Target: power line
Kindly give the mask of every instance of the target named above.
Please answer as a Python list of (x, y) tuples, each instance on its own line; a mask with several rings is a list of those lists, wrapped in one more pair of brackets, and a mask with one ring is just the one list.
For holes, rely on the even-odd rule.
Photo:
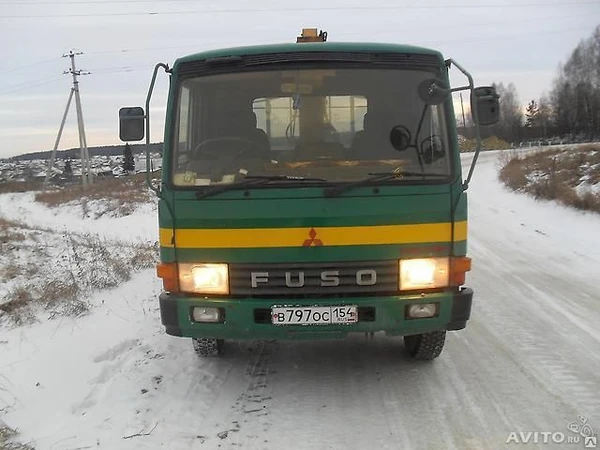
[[(2, 1), (0, 4), (9, 4), (22, 6), (33, 5), (42, 5), (46, 4), (50, 5), (57, 4), (77, 5), (96, 4), (124, 4), (123, 0), (94, 0), (72, 1), (61, 0), (55, 1), (39, 1), (35, 0), (29, 1), (22, 0), (24, 1)], [(172, 3), (181, 3), (196, 2), (199, 0), (162, 0), (163, 4)], [(134, 3), (156, 3), (156, 0), (126, 0), (127, 4)]]
[(94, 74), (105, 75), (115, 74), (120, 73), (126, 73), (139, 71), (146, 70), (150, 71), (153, 65), (149, 64), (145, 66), (131, 67), (126, 67), (106, 69), (100, 69), (93, 71)]
[(59, 60), (59, 58), (52, 58), (50, 59), (44, 60), (33, 63), (27, 65), (9, 69), (1, 72), (0, 73), (10, 73), (30, 68), (35, 66), (52, 62)]
[[(208, 41), (204, 40), (197, 44), (170, 46), (123, 49), (101, 50), (86, 53), (89, 55), (110, 54), (123, 53), (130, 53), (163, 50), (174, 50), (188, 48), (201, 48), (208, 43), (223, 46), (239, 44), (239, 40), (226, 42), (220, 41)], [(51, 58), (26, 65), (2, 71), (0, 71), (0, 75), (14, 72), (55, 61), (61, 58)], [(544, 21), (553, 17), (546, 16), (542, 17), (536, 16), (535, 19), (528, 18), (526, 19), (511, 19), (509, 23), (527, 23)], [(462, 25), (460, 29), (469, 28), (488, 27), (491, 25), (499, 25), (506, 22), (503, 21), (499, 22), (492, 22), (469, 24)], [(383, 30), (379, 30), (374, 32), (369, 32), (369, 36), (385, 34), (388, 34), (394, 31)], [(336, 36), (354, 36), (356, 32), (347, 32), (341, 31), (336, 33)], [(264, 43), (273, 42), (273, 39), (257, 39), (252, 42), (257, 44)], [(581, 16), (588, 16), (590, 13), (584, 12), (582, 13), (570, 14), (569, 18)], [(446, 27), (437, 27), (436, 30), (447, 29), (454, 29), (456, 25), (450, 25)], [(411, 31), (411, 29), (404, 28), (402, 32)], [(186, 0), (171, 0), (174, 1), (188, 1)], [(98, 69), (93, 71), (98, 74)]]
[[(0, 95), (21, 91), (22, 90), (45, 85), (58, 80), (63, 79), (61, 75), (37, 79), (8, 86), (0, 87)], [(152, 69), (150, 64), (143, 66), (126, 66), (114, 67), (100, 68), (90, 71), (79, 71), (81, 76), (93, 73), (100, 75), (106, 75), (144, 71)], [(70, 73), (69, 71), (64, 73)]]
[[(152, 65), (150, 62), (148, 65), (144, 66), (126, 67), (128, 66), (101, 69), (102, 68), (91, 71), (95, 74), (102, 75), (108, 75), (132, 73), (132, 72), (149, 71)], [(470, 39), (435, 41), (424, 42), (423, 45), (440, 45), (448, 43), (469, 43), (476, 44), (480, 42), (485, 42), (497, 40), (506, 40), (506, 36), (498, 36), (496, 37), (486, 38), (475, 41)], [(21, 90), (44, 85), (57, 80), (62, 77), (54, 77), (43, 81), (32, 84), (27, 83), (10, 87), (9, 90), (0, 90), (0, 95), (16, 92)], [(575, 31), (579, 31), (581, 27), (558, 30), (550, 30), (540, 31), (539, 34), (556, 33)], [(528, 36), (525, 34), (518, 34), (517, 37)]]
[[(474, 40), (470, 39), (445, 39), (442, 41), (425, 41), (419, 42), (419, 45), (425, 45), (436, 46), (445, 44), (462, 43), (476, 43), (498, 40), (506, 40), (515, 37), (519, 37), (530, 36), (526, 33), (511, 33), (507, 36), (496, 36)], [(30, 81), (0, 88), (0, 94), (5, 94), (43, 85), (47, 84), (62, 78), (63, 77), (56, 77), (44, 78)], [(94, 69), (93, 73), (101, 75), (121, 74), (149, 70), (151, 63), (144, 66), (124, 66), (110, 67)], [(207, 43), (205, 41), (201, 44), (196, 44), (181, 46), (158, 47), (150, 48), (110, 50), (94, 52), (88, 52), (88, 54), (123, 53), (142, 51), (147, 51), (179, 49), (192, 47), (197, 48)], [(577, 27), (558, 29), (542, 30), (536, 31), (536, 34), (561, 33), (581, 30), (582, 24)], [(214, 43), (220, 46), (228, 45), (227, 43), (219, 42)], [(381, 31), (378, 33), (393, 33), (393, 31)], [(31, 65), (41, 64), (46, 61), (42, 61)], [(261, 40), (257, 40), (256, 43), (264, 42)], [(231, 42), (231, 44), (236, 44), (239, 42)], [(52, 61), (58, 58), (55, 58), (48, 61)], [(533, 21), (529, 19), (525, 21)]]
[(60, 76), (55, 76), (53, 77), (48, 77), (35, 80), (31, 80), (27, 82), (20, 83), (13, 85), (0, 88), (0, 93), (7, 93), (16, 91), (27, 88), (32, 87), (43, 85), (62, 78), (64, 77)]
[[(578, 1), (561, 1), (550, 3), (536, 2), (538, 3), (522, 3), (506, 4), (502, 3), (494, 4), (438, 5), (415, 5), (393, 6), (388, 5), (379, 7), (375, 6), (371, 7), (351, 6), (341, 8), (329, 7), (320, 7), (315, 8), (311, 7), (301, 8), (306, 10), (323, 9), (352, 9), (356, 8), (367, 9), (377, 8), (396, 9), (420, 9), (424, 8), (431, 9), (464, 8), (486, 8), (491, 7), (498, 8), (513, 7), (550, 6), (548, 7), (578, 4), (597, 4), (597, 1), (587, 0), (582, 0)], [(2, 4), (11, 4), (20, 6), (35, 5), (41, 5), (45, 4), (49, 5), (60, 4), (75, 5), (98, 4), (124, 4), (123, 0), (94, 0), (72, 1), (61, 0), (45, 1), (35, 1), (3, 1)], [(163, 0), (162, 3), (185, 3), (192, 2), (197, 3), (197, 0), (171, 0), (167, 1)], [(126, 3), (156, 3), (156, 0), (127, 0)], [(294, 8), (290, 9), (283, 9), (284, 11), (291, 10), (296, 10), (300, 8)], [(282, 9), (277, 10), (282, 12)]]
[[(459, 39), (449, 40), (445, 39), (442, 41), (423, 41), (419, 44), (426, 45), (433, 45), (440, 46), (445, 44), (464, 43), (471, 43), (476, 44), (482, 42), (501, 40), (505, 41), (511, 38), (516, 37), (520, 38), (525, 37), (530, 37), (532, 33), (510, 33), (510, 35), (498, 36), (491, 37), (487, 38), (480, 38), (476, 40), (470, 39)], [(534, 35), (553, 33), (561, 33), (573, 31), (580, 31), (584, 25), (580, 25), (579, 27), (573, 28), (556, 29), (546, 30), (536, 30)]]
[(85, 13), (63, 14), (20, 15), (12, 16), (0, 16), (0, 19), (21, 19), (44, 18), (110, 17), (127, 16), (147, 16), (170, 15), (182, 15), (201, 14), (205, 15), (214, 14), (235, 14), (242, 13), (246, 14), (259, 13), (288, 12), (342, 11), (363, 11), (419, 9), (423, 10), (440, 9), (469, 9), (522, 8), (538, 7), (567, 6), (593, 4), (600, 5), (599, 1), (585, 1), (556, 2), (551, 4), (543, 3), (498, 4), (490, 4), (486, 5), (478, 4), (448, 5), (415, 5), (393, 6), (388, 5), (382, 6), (357, 6), (335, 7), (306, 7), (284, 8), (275, 10), (266, 8), (246, 9), (239, 9), (168, 11), (159, 11), (120, 13)]
[(60, 79), (62, 79), (62, 77), (57, 77), (55, 78), (49, 79), (43, 82), (36, 83), (23, 86), (13, 89), (5, 91), (0, 91), (0, 96), (2, 96), (8, 94), (12, 94), (12, 93), (20, 91), (24, 89), (28, 89), (46, 85), (59, 80)]
[[(497, 40), (506, 40), (507, 38), (529, 36), (529, 34), (522, 33), (518, 34), (512, 33), (508, 36), (497, 36), (475, 40), (469, 39), (461, 39), (437, 41), (424, 41), (419, 43), (423, 45), (437, 46), (445, 44), (464, 43), (469, 43), (476, 44), (481, 42), (485, 42)], [(103, 68), (99, 68), (91, 71), (95, 74), (102, 75), (120, 74), (150, 70), (152, 63), (145, 66), (123, 66)], [(4, 88), (0, 90), (0, 94), (10, 93), (28, 88), (46, 84), (62, 77), (51, 77), (53, 78), (36, 80), (32, 82), (22, 83)], [(537, 34), (561, 33), (581, 30), (581, 26), (572, 28), (544, 30), (537, 31)], [(156, 50), (163, 49), (169, 49), (186, 48), (191, 46), (181, 46), (179, 47), (169, 47), (141, 49), (136, 50), (134, 49), (128, 51)], [(113, 51), (97, 52), (95, 53), (112, 53)]]
[[(64, 78), (61, 75), (52, 77), (35, 80), (1, 88), (0, 89), (0, 95), (8, 94), (24, 90), (49, 84)], [(101, 69), (94, 70), (86, 73), (92, 73), (100, 75), (107, 75), (120, 74), (151, 70), (151, 64), (143, 66), (127, 67), (120, 67)]]
[(101, 74), (110, 73), (116, 71), (120, 71), (129, 70), (132, 68), (129, 66), (122, 66), (118, 67), (112, 67), (102, 68), (90, 70), (90, 72), (92, 72), (95, 74)]
[[(195, 44), (172, 46), (159, 47), (143, 48), (123, 49), (107, 50), (101, 50), (93, 52), (88, 52), (89, 55), (98, 54), (130, 53), (137, 52), (151, 51), (162, 50), (173, 50), (185, 48), (198, 48), (207, 44), (207, 41), (202, 41), (201, 43)], [(240, 43), (239, 39), (238, 41), (233, 41), (225, 42), (221, 41), (211, 42), (222, 47), (229, 45), (236, 45)], [(258, 43), (273, 42), (273, 40), (271, 39), (265, 39), (261, 40), (253, 40), (253, 43), (260, 44)]]
[[(229, 45), (239, 45), (241, 40), (233, 41), (210, 41), (204, 40), (196, 44), (154, 47), (136, 48), (127, 48), (86, 52), (89, 55), (128, 53), (163, 50), (175, 50), (187, 48), (194, 48), (199, 49), (206, 48), (207, 44), (213, 44), (222, 48)], [(536, 16), (535, 20), (531, 18), (521, 19), (512, 19), (509, 21), (500, 21), (462, 25), (460, 29), (484, 27), (488, 28), (493, 25), (501, 25), (507, 22), (511, 24), (518, 23), (538, 23), (545, 20), (554, 18), (550, 16)], [(394, 33), (398, 33), (398, 30), (384, 30), (380, 29), (377, 31), (369, 32), (369, 36)], [(339, 31), (334, 34), (337, 36), (357, 36), (354, 31)], [(271, 43), (276, 42), (272, 39), (252, 39), (253, 44)], [(570, 14), (569, 18), (584, 16), (589, 16), (589, 13), (585, 12), (584, 13)], [(456, 25), (450, 25), (443, 27), (436, 27), (436, 30), (451, 29), (455, 29)], [(413, 28), (403, 28), (402, 33), (421, 29), (418, 27)]]

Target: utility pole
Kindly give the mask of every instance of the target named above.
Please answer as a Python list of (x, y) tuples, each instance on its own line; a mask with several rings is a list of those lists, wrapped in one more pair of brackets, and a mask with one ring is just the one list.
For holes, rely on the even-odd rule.
[(69, 57), (71, 60), (71, 68), (63, 73), (72, 75), (73, 83), (65, 110), (49, 163), (44, 183), (44, 187), (46, 186), (51, 174), (55, 162), (57, 149), (59, 144), (73, 96), (75, 96), (77, 119), (81, 159), (81, 168), (82, 184), (84, 188), (93, 182), (91, 169), (84, 124), (79, 88), (78, 76), (90, 74), (90, 72), (78, 70), (75, 65), (75, 56), (83, 54), (82, 52), (73, 52), (72, 50), (67, 54), (62, 55), (64, 58)]

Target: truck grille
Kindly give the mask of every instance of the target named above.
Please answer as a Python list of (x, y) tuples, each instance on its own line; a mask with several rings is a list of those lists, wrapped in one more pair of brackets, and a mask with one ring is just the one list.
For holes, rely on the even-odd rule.
[(281, 297), (326, 296), (367, 295), (398, 292), (398, 260), (390, 261), (367, 261), (312, 263), (254, 264), (230, 264), (229, 268), (230, 286), (230, 293), (234, 296), (265, 297), (276, 296)]

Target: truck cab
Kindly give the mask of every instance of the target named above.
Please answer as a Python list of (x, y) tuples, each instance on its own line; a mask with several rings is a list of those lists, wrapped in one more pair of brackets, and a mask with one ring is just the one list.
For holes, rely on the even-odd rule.
[[(171, 76), (165, 131), (158, 214), (160, 251), (159, 275), (165, 287), (159, 298), (162, 324), (169, 335), (191, 338), (199, 356), (221, 355), (227, 339), (339, 339), (350, 333), (382, 333), (404, 337), (406, 351), (416, 359), (434, 359), (441, 353), (447, 331), (463, 329), (470, 316), (473, 291), (464, 285), (471, 262), (467, 255), (467, 182), (463, 182), (448, 70), (452, 62), (433, 49), (391, 44), (326, 42), (326, 34), (309, 29), (294, 43), (221, 49), (182, 57), (171, 66), (157, 65), (151, 85), (160, 66)], [(469, 85), (455, 90), (470, 89), (478, 126), (496, 121), (498, 100), (492, 87), (474, 88), (469, 73)], [(121, 109), (121, 138), (133, 141), (149, 134), (149, 119), (141, 108)]]

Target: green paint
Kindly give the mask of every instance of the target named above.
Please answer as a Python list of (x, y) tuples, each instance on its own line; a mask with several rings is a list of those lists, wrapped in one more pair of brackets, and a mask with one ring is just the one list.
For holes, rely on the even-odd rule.
[[(242, 249), (177, 249), (177, 260), (175, 257), (175, 248), (161, 248), (161, 260), (167, 262), (177, 261), (184, 262), (215, 262), (260, 263), (279, 262), (283, 263), (294, 262), (317, 262), (392, 260), (404, 257), (406, 258), (444, 256), (449, 254), (448, 243), (434, 243), (430, 244), (392, 245), (359, 246), (294, 248)], [(454, 255), (466, 255), (466, 241), (454, 243)]]
[[(210, 337), (236, 339), (290, 339), (334, 337), (340, 338), (351, 332), (369, 332), (384, 331), (394, 335), (404, 335), (444, 329), (449, 322), (452, 305), (452, 295), (439, 293), (426, 296), (368, 297), (291, 300), (269, 300), (241, 299), (229, 300), (176, 297), (178, 317), (183, 336), (192, 337)], [(269, 309), (273, 306), (324, 306), (327, 305), (355, 305), (359, 307), (375, 307), (377, 312), (374, 322), (362, 322), (346, 325), (278, 326), (254, 323), (254, 312), (256, 308)], [(225, 324), (201, 324), (193, 322), (190, 312), (194, 306), (207, 307), (219, 307), (225, 309)], [(440, 303), (439, 317), (426, 319), (405, 319), (405, 306), (412, 303)]]
[[(171, 221), (170, 214), (162, 208), (159, 212), (161, 228), (196, 228), (251, 228), (296, 227), (352, 226), (433, 223), (450, 222), (451, 199), (460, 193), (460, 183), (449, 185), (397, 186), (380, 188), (380, 194), (373, 194), (373, 188), (362, 188), (350, 191), (339, 197), (324, 198), (322, 188), (252, 189), (250, 196), (244, 197), (244, 190), (230, 191), (217, 196), (199, 200), (189, 191), (178, 191), (173, 194), (176, 222)], [(456, 211), (455, 221), (466, 221), (466, 202), (462, 198)]]

